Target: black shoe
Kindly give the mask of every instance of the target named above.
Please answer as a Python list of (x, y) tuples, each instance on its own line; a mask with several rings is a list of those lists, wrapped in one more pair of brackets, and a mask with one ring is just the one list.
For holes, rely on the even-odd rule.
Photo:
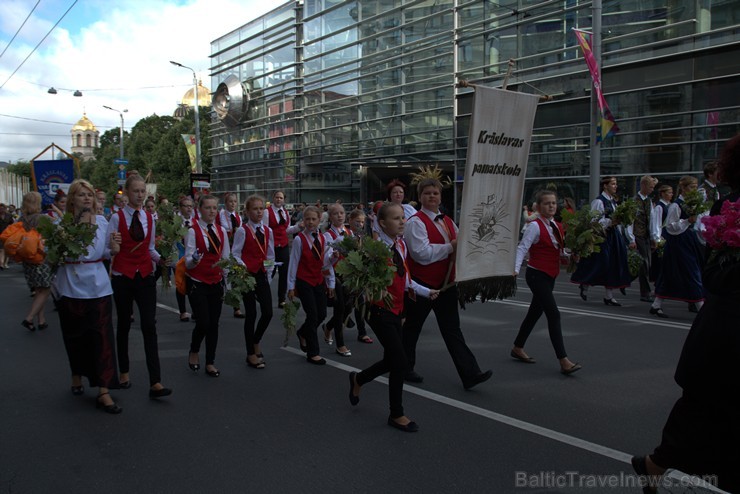
[(220, 376), (220, 371), (216, 369), (217, 370), (209, 370), (207, 367), (205, 371), (205, 372), (208, 376), (216, 378)]
[(84, 386), (80, 385), (81, 386), (71, 386), (71, 393), (76, 396), (78, 396), (84, 394)]
[(349, 318), (348, 318), (346, 323), (346, 327), (351, 329), (355, 327), (355, 322), (351, 317)]
[[(697, 307), (696, 303), (691, 302), (689, 303), (688, 304), (688, 311), (694, 313), (698, 313), (699, 311)], [(40, 326), (42, 325), (39, 325), (39, 329), (44, 329)]]
[(419, 430), (419, 426), (415, 422), (411, 421), (407, 425), (402, 425), (397, 422), (391, 417), (389, 415), (388, 421), (388, 425), (395, 428), (405, 432), (416, 432)]
[(579, 363), (574, 363), (570, 368), (566, 369), (561, 369), (561, 373), (565, 375), (570, 375), (579, 370), (583, 368), (582, 367)]
[(581, 297), (583, 301), (587, 301), (587, 293), (585, 285), (581, 284), (580, 286), (579, 284), (580, 297)]
[(37, 329), (36, 328), (33, 323), (28, 321), (24, 319), (20, 324), (30, 331), (34, 331)]
[(233, 317), (239, 319), (244, 319), (245, 317), (245, 315), (238, 309), (236, 310), (234, 310)]
[(149, 398), (154, 399), (168, 396), (172, 394), (172, 389), (162, 387), (164, 388), (158, 389), (150, 389), (149, 392)]
[(96, 408), (102, 409), (105, 412), (111, 414), (119, 414), (122, 412), (122, 408), (118, 406), (115, 402), (109, 405), (105, 405), (100, 401), (100, 397), (110, 393), (103, 393), (99, 394), (96, 400)]
[(626, 296), (626, 289), (624, 288), (620, 288), (620, 293), (624, 296)]
[(614, 299), (613, 298), (609, 299), (604, 298), (603, 300), (605, 305), (610, 306), (621, 307), (622, 305)]
[(349, 375), (350, 388), (349, 391), (349, 400), (352, 406), (356, 406), (360, 401), (359, 396), (354, 394), (354, 388), (356, 381), (357, 372), (350, 372)]
[(122, 389), (130, 389), (132, 386), (130, 380), (128, 381), (119, 383), (119, 388)]
[(278, 303), (278, 308), (280, 309), (284, 309), (286, 304), (287, 303), (283, 301)]
[(469, 380), (463, 381), (463, 386), (465, 390), (470, 390), (475, 386), (481, 383), (486, 381), (492, 377), (492, 373), (491, 369), (481, 373)]
[(250, 367), (256, 369), (264, 369), (265, 367), (265, 363), (262, 361), (261, 361), (257, 363), (252, 363), (247, 357), (246, 362), (246, 364)]
[(306, 357), (307, 362), (312, 364), (315, 365), (324, 365), (326, 364), (326, 360), (323, 358), (321, 358), (317, 360), (315, 360), (310, 357)]
[(49, 326), (49, 324), (47, 323), (41, 323), (38, 325), (38, 329), (40, 330), (44, 330), (48, 328)]
[(424, 379), (421, 375), (412, 370), (412, 371), (407, 372), (404, 376), (404, 380), (408, 382), (415, 383), (422, 383)]
[(654, 302), (654, 298), (650, 296), (642, 296), (644, 297), (640, 297), (640, 301), (651, 303)]
[(535, 359), (531, 357), (524, 357), (519, 355), (513, 350), (511, 350), (510, 355), (513, 358), (519, 361), (526, 363), (536, 363)]
[[(191, 371), (196, 372), (200, 369), (200, 366), (198, 362), (196, 363), (190, 363), (190, 361), (188, 361), (188, 365)], [(190, 352), (191, 354), (195, 354), (194, 352)]]
[(663, 312), (662, 308), (652, 308), (651, 306), (649, 313), (653, 315), (657, 315), (660, 318), (669, 318), (669, 316)]

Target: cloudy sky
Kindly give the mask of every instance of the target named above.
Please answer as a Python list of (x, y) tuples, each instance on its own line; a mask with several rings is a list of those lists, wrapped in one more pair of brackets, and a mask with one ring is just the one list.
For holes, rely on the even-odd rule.
[[(29, 0), (3, 0), (0, 20), (0, 75), (0, 161), (30, 160), (53, 142), (69, 152), (71, 145), (70, 129), (85, 113), (101, 132), (120, 125), (120, 114), (103, 108), (103, 104), (121, 110), (126, 108), (124, 129), (129, 130), (140, 119), (153, 114), (171, 115), (182, 96), (192, 85), (192, 72), (169, 64), (172, 59), (194, 69), (207, 88), (211, 88), (209, 76), (210, 42), (284, 3), (280, 0), (101, 0)], [(73, 4), (71, 10), (17, 72), (8, 80), (13, 72)], [(37, 3), (36, 9), (8, 48), (9, 43)], [(56, 96), (46, 93), (51, 85), (58, 90)], [(73, 97), (74, 90), (82, 91), (83, 97)]]

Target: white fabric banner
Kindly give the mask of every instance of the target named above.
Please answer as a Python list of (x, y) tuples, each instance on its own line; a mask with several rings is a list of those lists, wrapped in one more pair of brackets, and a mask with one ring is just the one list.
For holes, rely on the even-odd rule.
[(506, 276), (512, 278), (518, 241), (525, 176), (535, 114), (539, 100), (539, 96), (478, 86), (475, 90), (463, 187), (459, 234), (456, 258), (456, 278), (458, 282), (477, 279)]

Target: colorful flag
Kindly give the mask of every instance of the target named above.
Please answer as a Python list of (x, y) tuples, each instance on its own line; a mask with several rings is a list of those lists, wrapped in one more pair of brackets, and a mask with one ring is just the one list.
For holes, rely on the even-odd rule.
[(191, 165), (191, 170), (193, 174), (197, 171), (196, 152), (196, 136), (191, 134), (181, 134), (183, 139), (190, 159)]
[(619, 132), (619, 129), (603, 95), (597, 61), (593, 55), (591, 39), (592, 34), (584, 31), (573, 28), (575, 35), (582, 50), (593, 80), (593, 84), (599, 107), (601, 114), (599, 125), (597, 125), (597, 143)]

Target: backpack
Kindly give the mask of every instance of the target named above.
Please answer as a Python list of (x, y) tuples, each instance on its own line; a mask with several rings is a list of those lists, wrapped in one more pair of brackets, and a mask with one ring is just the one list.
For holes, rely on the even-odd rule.
[(3, 247), (7, 255), (8, 255), (14, 258), (16, 256), (18, 247), (21, 242), (22, 237), (25, 232), (22, 222), (17, 222), (8, 226), (0, 235), (0, 242), (3, 242)]
[(45, 258), (44, 246), (42, 237), (36, 229), (32, 229), (23, 233), (20, 244), (18, 246), (16, 253), (16, 258), (23, 262), (31, 264), (42, 264)]

